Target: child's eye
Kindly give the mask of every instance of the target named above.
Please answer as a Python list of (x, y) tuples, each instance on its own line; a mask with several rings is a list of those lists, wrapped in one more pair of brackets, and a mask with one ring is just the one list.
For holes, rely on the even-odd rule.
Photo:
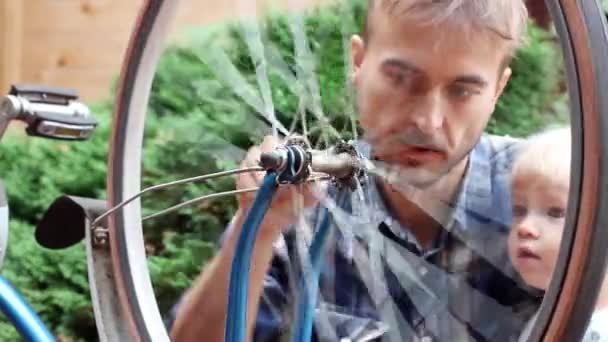
[(564, 208), (558, 207), (552, 207), (548, 209), (547, 214), (548, 215), (551, 217), (556, 218), (564, 218), (566, 215), (566, 211)]
[(526, 207), (522, 205), (513, 205), (512, 210), (512, 215), (515, 217), (521, 217), (526, 215), (527, 211)]

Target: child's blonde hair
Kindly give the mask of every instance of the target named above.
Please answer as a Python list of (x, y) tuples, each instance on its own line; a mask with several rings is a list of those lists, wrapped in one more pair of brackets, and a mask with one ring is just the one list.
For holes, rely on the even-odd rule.
[(513, 166), (512, 177), (514, 178), (520, 175), (541, 176), (549, 177), (563, 183), (565, 186), (569, 186), (571, 163), (571, 131), (570, 127), (553, 127), (529, 137), (523, 144), (522, 148), (518, 153)]

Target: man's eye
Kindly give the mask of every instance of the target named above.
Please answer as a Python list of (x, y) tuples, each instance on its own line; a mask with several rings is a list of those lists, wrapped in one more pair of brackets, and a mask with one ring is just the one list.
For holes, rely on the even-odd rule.
[(522, 217), (526, 215), (527, 211), (526, 207), (522, 205), (513, 205), (512, 210), (512, 215), (515, 217)]
[(406, 78), (406, 77), (405, 73), (401, 72), (390, 72), (389, 71), (388, 76), (391, 82), (395, 85), (399, 85), (405, 82)]
[(475, 94), (476, 92), (463, 85), (454, 85), (449, 88), (449, 93), (451, 97), (462, 99), (467, 98)]
[(547, 214), (549, 216), (553, 218), (563, 218), (566, 216), (566, 212), (565, 208), (557, 207), (552, 207), (548, 209)]

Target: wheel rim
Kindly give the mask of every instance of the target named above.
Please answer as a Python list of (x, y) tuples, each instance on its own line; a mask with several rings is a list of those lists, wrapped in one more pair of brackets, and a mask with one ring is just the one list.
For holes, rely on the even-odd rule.
[[(146, 1), (138, 18), (133, 35), (128, 48), (120, 80), (115, 109), (109, 155), (108, 190), (109, 205), (114, 206), (140, 190), (140, 184), (131, 180), (140, 178), (140, 164), (146, 106), (155, 69), (162, 50), (163, 39), (180, 1)], [(155, 298), (147, 267), (141, 220), (140, 201), (135, 201), (129, 208), (109, 218), (110, 240), (113, 267), (122, 309), (130, 326), (132, 335), (138, 340), (149, 341), (153, 340), (158, 341), (169, 340)]]
[[(570, 197), (572, 205), (563, 238), (555, 274), (544, 301), (530, 340), (577, 340), (582, 336), (595, 304), (600, 283), (603, 279), (607, 253), (604, 247), (608, 239), (601, 222), (608, 222), (608, 205), (603, 190), (608, 188), (606, 153), (608, 125), (605, 118), (608, 114), (608, 98), (599, 94), (599, 89), (608, 89), (608, 69), (600, 67), (608, 54), (605, 21), (599, 4), (595, 1), (557, 0), (547, 2), (561, 41), (567, 69), (571, 106), (571, 122), (573, 133), (572, 171)], [(145, 111), (154, 73), (169, 23), (176, 12), (178, 1), (150, 0), (145, 3), (134, 30), (123, 66), (116, 102), (107, 181), (110, 208), (139, 191), (139, 182), (130, 181), (140, 179), (141, 151), (143, 136)], [(118, 275), (116, 284), (121, 300), (122, 311), (126, 312), (133, 336), (139, 340), (168, 340), (154, 296), (147, 268), (142, 230), (140, 201), (138, 200), (109, 218), (110, 240), (114, 271)]]

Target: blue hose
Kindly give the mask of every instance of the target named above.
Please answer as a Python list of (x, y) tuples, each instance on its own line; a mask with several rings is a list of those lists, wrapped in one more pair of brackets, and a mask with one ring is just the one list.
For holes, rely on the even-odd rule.
[(6, 278), (0, 276), (0, 309), (9, 319), (23, 338), (29, 342), (56, 342), (55, 338), (46, 327), (39, 317)]
[(247, 297), (250, 266), (250, 261), (253, 253), (253, 249), (260, 225), (271, 203), (278, 186), (277, 181), (277, 174), (274, 172), (268, 172), (265, 177), (260, 188), (257, 193), (255, 200), (247, 216), (239, 237), (233, 258), (230, 276), (228, 305), (228, 309), (226, 321), (225, 342), (245, 342), (246, 336)]
[(298, 301), (298, 311), (296, 317), (296, 325), (294, 333), (292, 336), (292, 342), (307, 342), (311, 341), (312, 329), (314, 313), (318, 290), (319, 281), (322, 265), (322, 257), (330, 226), (329, 215), (328, 209), (324, 208), (322, 215), (322, 220), (318, 229), (314, 235), (309, 252), (311, 267), (311, 275), (303, 274), (300, 282)]

